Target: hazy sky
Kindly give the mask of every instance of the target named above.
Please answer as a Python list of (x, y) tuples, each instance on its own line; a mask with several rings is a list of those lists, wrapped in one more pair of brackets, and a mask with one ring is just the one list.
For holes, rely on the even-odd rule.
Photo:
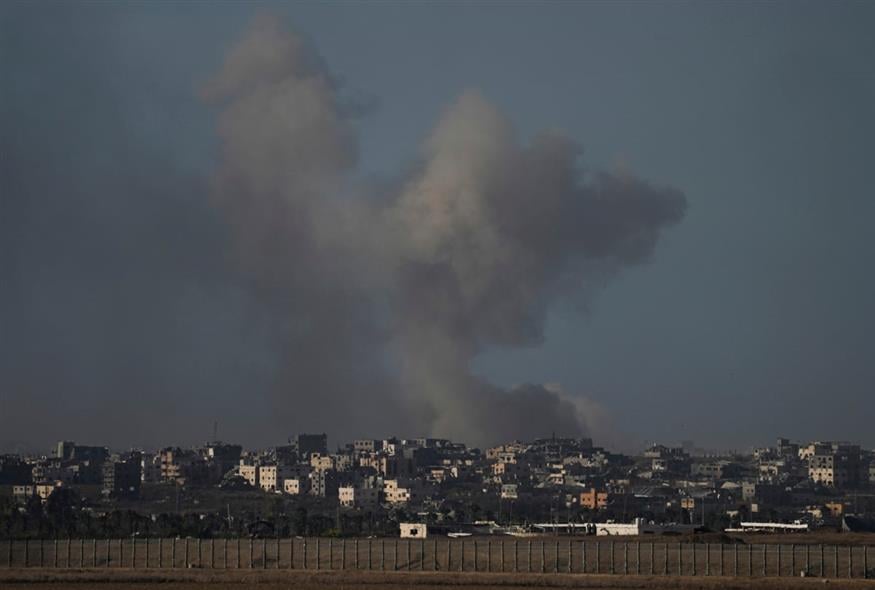
[[(457, 98), (474, 88), (512, 123), (524, 144), (539, 130), (553, 130), (580, 143), (584, 173), (603, 169), (682, 191), (687, 200), (684, 218), (661, 231), (647, 262), (620, 269), (585, 297), (548, 299), (544, 332), (513, 347), (499, 338), (473, 341), (475, 373), (505, 388), (527, 383), (554, 384), (599, 409), (593, 434), (619, 446), (690, 439), (708, 448), (747, 447), (781, 437), (855, 440), (875, 446), (875, 275), (871, 175), (875, 129), (875, 6), (865, 2), (648, 3), (624, 2), (477, 3), (299, 2), (266, 5), (321, 55), (318, 66), (332, 75), (356, 136), (355, 178), (374, 192), (416, 175), (421, 146)], [(247, 3), (2, 3), (0, 14), (0, 448), (35, 447), (63, 438), (117, 446), (192, 443), (208, 438), (217, 419), (221, 437), (253, 445), (276, 443), (300, 429), (327, 430), (333, 444), (348, 436), (404, 431), (404, 414), (377, 410), (379, 380), (356, 373), (336, 396), (314, 387), (277, 411), (276, 376), (292, 360), (273, 343), (274, 307), (254, 279), (228, 273), (234, 218), (208, 195), (222, 156), (219, 106), (199, 96), (263, 5)], [(299, 314), (340, 287), (326, 280), (301, 298)], [(358, 413), (361, 424), (330, 427), (334, 411)], [(331, 334), (357, 334), (381, 328), (346, 324)], [(298, 283), (289, 280), (277, 297), (298, 299)], [(314, 347), (346, 347), (320, 340)]]

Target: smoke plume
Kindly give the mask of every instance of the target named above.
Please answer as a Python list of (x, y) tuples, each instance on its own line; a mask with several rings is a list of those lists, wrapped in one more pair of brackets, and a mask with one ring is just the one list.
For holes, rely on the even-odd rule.
[(529, 384), (507, 391), (471, 374), (471, 363), (478, 354), (492, 348), (536, 345), (542, 338), (546, 312), (558, 298), (587, 296), (607, 277), (628, 266), (647, 262), (663, 230), (683, 218), (686, 200), (678, 190), (651, 185), (631, 175), (599, 172), (586, 177), (580, 167), (581, 148), (569, 137), (546, 132), (524, 142), (497, 107), (475, 91), (466, 92), (448, 107), (423, 145), (412, 172), (381, 194), (372, 196), (355, 176), (357, 149), (354, 128), (341, 91), (316, 54), (274, 17), (260, 14), (230, 53), (219, 73), (202, 89), (205, 99), (220, 109), (218, 128), (222, 157), (212, 182), (211, 197), (233, 227), (235, 262), (271, 319), (282, 365), (273, 386), (275, 406), (294, 413), (302, 397), (318, 395), (321, 404), (306, 403), (316, 427), (330, 428), (339, 413), (355, 414), (370, 429), (419, 431), (481, 444), (548, 434), (581, 435), (588, 419), (578, 402), (555, 388)]

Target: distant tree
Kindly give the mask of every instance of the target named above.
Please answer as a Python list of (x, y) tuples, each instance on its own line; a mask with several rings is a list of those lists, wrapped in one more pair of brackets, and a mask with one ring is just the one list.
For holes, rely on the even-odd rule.
[(45, 507), (45, 512), (51, 527), (55, 533), (62, 533), (67, 536), (71, 536), (75, 533), (76, 527), (76, 507), (78, 503), (78, 495), (71, 489), (64, 487), (59, 487), (54, 489), (47, 499)]
[(308, 528), (308, 512), (306, 507), (300, 506), (295, 511), (292, 522), (292, 526), (296, 535), (303, 536), (307, 534)]

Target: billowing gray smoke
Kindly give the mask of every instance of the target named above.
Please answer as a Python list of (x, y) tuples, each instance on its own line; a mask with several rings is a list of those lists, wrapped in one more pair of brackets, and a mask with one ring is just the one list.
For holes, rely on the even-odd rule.
[[(587, 415), (580, 399), (537, 384), (505, 391), (473, 375), (470, 366), (477, 354), (489, 348), (526, 346), (540, 342), (548, 306), (560, 297), (584, 297), (613, 272), (648, 260), (662, 230), (682, 218), (686, 200), (678, 190), (656, 187), (627, 174), (598, 173), (586, 179), (579, 170), (580, 147), (565, 136), (548, 132), (522, 143), (510, 123), (492, 103), (470, 91), (451, 104), (425, 142), (417, 167), (393, 189), (374, 196), (355, 180), (356, 137), (339, 89), (316, 55), (274, 17), (260, 15), (229, 54), (220, 72), (204, 88), (204, 98), (220, 108), (221, 162), (213, 180), (212, 195), (234, 228), (236, 262), (271, 317), (283, 367), (274, 384), (276, 406), (290, 416), (305, 407), (315, 427), (330, 429), (337, 414), (354, 414), (372, 431), (407, 430), (483, 443), (548, 434), (579, 435), (586, 430)], [(316, 395), (321, 403), (301, 402)]]

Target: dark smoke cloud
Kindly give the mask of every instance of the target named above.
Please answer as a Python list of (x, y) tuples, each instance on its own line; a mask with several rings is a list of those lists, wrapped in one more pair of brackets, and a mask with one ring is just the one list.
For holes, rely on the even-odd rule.
[[(340, 109), (337, 88), (300, 41), (271, 17), (261, 15), (233, 51), (206, 94), (226, 96), (219, 125), (224, 157), (216, 182), (216, 195), (237, 224), (244, 268), (257, 269), (269, 295), (305, 303), (297, 310), (314, 330), (305, 338), (342, 335), (343, 353), (330, 356), (342, 375), (382, 344), (378, 334), (360, 326), (358, 311), (377, 318), (373, 291), (388, 294), (391, 349), (400, 365), (400, 386), (387, 397), (406, 398), (423, 422), (418, 426), (436, 435), (457, 437), (480, 443), (515, 437), (530, 437), (553, 431), (575, 436), (585, 429), (585, 419), (569, 397), (535, 384), (506, 392), (471, 375), (470, 365), (476, 354), (491, 346), (526, 346), (540, 341), (547, 307), (557, 296), (588, 290), (592, 279), (648, 259), (661, 229), (682, 219), (686, 199), (676, 190), (653, 187), (635, 177), (600, 173), (588, 183), (578, 171), (579, 146), (559, 134), (543, 134), (524, 146), (498, 109), (476, 93), (466, 93), (447, 111), (425, 144), (420, 165), (398, 192), (370, 202), (339, 197), (354, 163), (354, 136)], [(381, 398), (343, 393), (339, 400), (376, 402)], [(358, 289), (361, 309), (344, 297)], [(292, 371), (287, 389), (301, 383)], [(315, 366), (326, 365), (320, 353)]]
[[(207, 106), (217, 110), (218, 164), (208, 180), (178, 172), (159, 146), (133, 142), (122, 131), (131, 112), (83, 112), (72, 122), (54, 111), (50, 84), (35, 85), (44, 98), (41, 111), (28, 95), (4, 104), (0, 259), (5, 280), (0, 283), (0, 389), (6, 411), (0, 421), (9, 440), (24, 439), (39, 415), (52, 434), (123, 444), (200, 439), (218, 417), (228, 437), (263, 445), (296, 430), (318, 430), (342, 438), (395, 432), (453, 437), (479, 444), (550, 434), (581, 435), (603, 416), (597, 403), (549, 385), (525, 385), (507, 391), (471, 374), (471, 361), (485, 349), (536, 345), (542, 338), (546, 312), (557, 299), (589, 297), (608, 276), (650, 258), (661, 231), (682, 218), (686, 200), (677, 190), (653, 186), (628, 174), (581, 174), (578, 144), (554, 132), (523, 142), (497, 107), (475, 92), (466, 93), (448, 108), (424, 145), (413, 171), (376, 196), (356, 177), (357, 143), (348, 100), (314, 50), (270, 15), (258, 16), (200, 92)], [(65, 93), (115, 104), (112, 86), (99, 66)], [(49, 52), (46, 66), (76, 69), (110, 58), (98, 51), (65, 64), (61, 54)], [(84, 140), (106, 160), (86, 163), (75, 142)], [(61, 128), (37, 128), (36, 118), (57, 114)]]

